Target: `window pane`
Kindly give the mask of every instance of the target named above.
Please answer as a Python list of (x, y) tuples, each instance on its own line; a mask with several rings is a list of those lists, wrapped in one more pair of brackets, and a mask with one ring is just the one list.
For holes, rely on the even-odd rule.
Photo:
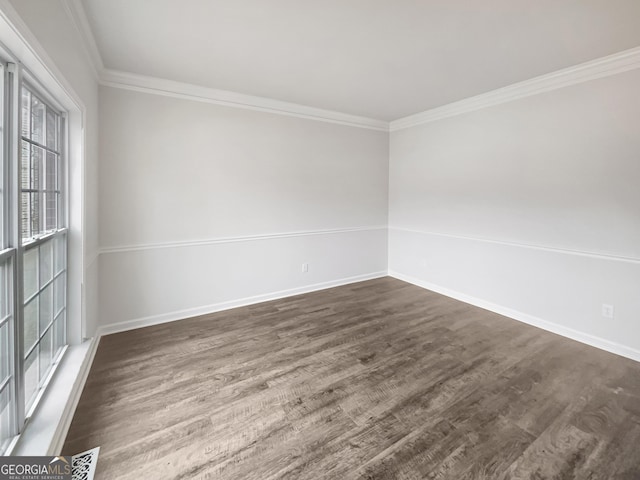
[(29, 143), (25, 141), (21, 141), (21, 185), (22, 189), (27, 189), (31, 188), (31, 147)]
[(30, 405), (32, 398), (37, 391), (39, 378), (38, 373), (38, 354), (39, 350), (37, 347), (26, 360), (24, 365), (25, 371), (24, 379), (25, 383), (25, 406)]
[(58, 186), (57, 183), (57, 167), (58, 155), (50, 152), (46, 152), (45, 163), (44, 168), (45, 176), (44, 180), (45, 180), (44, 190), (56, 190)]
[(51, 365), (52, 355), (52, 343), (53, 333), (51, 328), (44, 336), (40, 343), (40, 375), (39, 382), (42, 382), (46, 376)]
[(24, 298), (27, 299), (29, 298), (38, 291), (38, 248), (33, 248), (26, 251), (24, 255), (23, 263), (24, 277)]
[(38, 146), (32, 145), (31, 147), (30, 170), (30, 179), (29, 188), (36, 190), (42, 190), (45, 188), (44, 181), (45, 179), (43, 174), (44, 168), (45, 150)]
[(54, 351), (56, 351), (66, 344), (65, 329), (66, 315), (66, 311), (64, 311), (56, 318), (54, 326)]
[(53, 308), (54, 315), (60, 314), (61, 309), (65, 307), (65, 300), (66, 278), (66, 274), (62, 274), (54, 280), (54, 310)]
[(36, 97), (32, 95), (31, 112), (31, 139), (41, 144), (45, 144), (46, 140), (44, 136), (45, 124), (46, 106)]
[(0, 319), (5, 317), (9, 312), (9, 299), (11, 294), (10, 287), (11, 284), (8, 277), (11, 273), (10, 265), (9, 261), (4, 263), (0, 264)]
[(10, 368), (11, 360), (11, 352), (9, 334), (9, 324), (5, 323), (0, 329), (0, 385), (11, 374)]
[(9, 385), (5, 390), (0, 393), (0, 452), (4, 449), (5, 445), (12, 436), (11, 427), (12, 410), (11, 407), (11, 389)]
[(55, 274), (57, 274), (66, 268), (66, 235), (61, 235), (54, 238), (54, 250), (55, 248), (54, 257), (54, 268)]
[(58, 215), (58, 202), (59, 194), (55, 192), (47, 192), (43, 194), (44, 196), (45, 212), (44, 227), (45, 231), (55, 231), (58, 227), (58, 223), (57, 219)]
[(38, 339), (38, 297), (36, 297), (24, 307), (24, 353), (28, 352), (31, 347), (35, 344)]
[(46, 146), (54, 150), (58, 150), (57, 121), (57, 116), (54, 112), (47, 108), (46, 120), (47, 138)]
[[(31, 188), (31, 148), (29, 143), (22, 141), (21, 144), (21, 186), (22, 190), (29, 189)], [(31, 210), (31, 194), (28, 192), (22, 192), (21, 197), (21, 235), (23, 239), (31, 237), (31, 222), (30, 218)]]
[(23, 207), (22, 218), (26, 225), (23, 225), (23, 232), (28, 234), (27, 238), (39, 235), (44, 229), (42, 218), (43, 214), (43, 197), (41, 192), (45, 186), (45, 181), (43, 169), (45, 156), (45, 152), (42, 148), (35, 146), (31, 146), (31, 153), (28, 172), (29, 177), (28, 188), (30, 190), (26, 199), (23, 194)]
[(41, 205), (39, 192), (22, 192), (22, 239), (29, 239), (37, 236), (41, 232), (40, 223), (40, 211)]
[(53, 307), (52, 303), (53, 299), (53, 288), (50, 283), (39, 295), (40, 319), (40, 324), (39, 331), (41, 335), (48, 325), (52, 322), (53, 318)]
[(21, 194), (21, 238), (26, 239), (31, 237), (30, 224), (29, 214), (30, 210), (30, 202), (31, 194), (23, 192)]
[(40, 257), (40, 285), (41, 287), (52, 279), (53, 269), (53, 242), (54, 241), (50, 240), (43, 244), (39, 247), (40, 251), (39, 253)]
[(30, 138), (31, 134), (30, 109), (31, 94), (27, 89), (23, 88), (21, 92), (21, 135), (24, 137)]

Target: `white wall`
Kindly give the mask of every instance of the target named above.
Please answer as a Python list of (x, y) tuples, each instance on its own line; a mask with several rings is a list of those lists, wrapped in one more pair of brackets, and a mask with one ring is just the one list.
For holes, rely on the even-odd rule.
[[(640, 70), (636, 70), (393, 132), (390, 141), (390, 213), (389, 270), (400, 277), (507, 314), (640, 359), (640, 134)], [(601, 303), (615, 305), (615, 320), (601, 318)]]
[[(185, 316), (387, 272), (388, 135), (384, 132), (102, 86), (100, 92), (100, 286), (101, 327), (108, 331)], [(301, 273), (302, 263), (309, 263), (309, 273)]]
[[(98, 84), (88, 56), (83, 46), (82, 40), (75, 27), (62, 0), (10, 0), (11, 4), (60, 72), (82, 103), (85, 109), (84, 130), (84, 211), (82, 239), (83, 259), (82, 271), (84, 296), (85, 324), (84, 336), (89, 337), (95, 335), (98, 317), (97, 300), (98, 264), (97, 260), (98, 246), (97, 194), (98, 154)], [(78, 284), (70, 287), (80, 289), (82, 285)]]
[[(402, 277), (528, 321), (547, 322), (546, 327), (639, 356), (640, 344), (640, 262), (640, 163), (638, 70), (573, 86), (392, 133), (388, 179), (388, 134), (374, 131), (103, 87), (100, 96), (100, 165), (98, 173), (98, 88), (80, 39), (61, 0), (10, 0), (86, 107), (84, 284), (88, 335), (95, 333), (99, 298), (100, 324), (106, 331), (165, 320), (374, 274), (387, 269), (386, 241), (387, 196), (389, 184), (389, 269)], [(615, 305), (615, 320), (604, 320), (599, 313), (602, 302)], [(299, 271), (302, 262), (311, 264), (307, 275)]]

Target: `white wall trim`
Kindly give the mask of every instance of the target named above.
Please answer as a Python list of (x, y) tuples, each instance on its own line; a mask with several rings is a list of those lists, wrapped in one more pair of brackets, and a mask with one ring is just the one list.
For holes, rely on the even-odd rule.
[[(576, 84), (640, 68), (640, 46), (536, 77), (488, 92), (395, 120), (391, 122), (359, 116), (261, 97), (165, 79), (105, 68), (104, 63), (81, 0), (63, 0), (64, 7), (79, 34), (99, 83), (105, 86), (189, 100), (271, 113), (387, 132), (399, 130), (481, 109)], [(1, 0), (0, 7), (8, 1)]]
[(389, 131), (389, 122), (365, 117), (267, 98), (201, 86), (197, 85), (106, 68), (85, 10), (80, 0), (62, 0), (65, 10), (77, 31), (81, 39), (96, 78), (101, 85), (111, 87), (213, 104), (253, 110), (283, 115), (387, 132)]
[(98, 336), (106, 335), (180, 320), (197, 316), (204, 315), (259, 303), (340, 286), (387, 276), (387, 270), (360, 275), (314, 284), (248, 297), (197, 307), (151, 316), (123, 321), (118, 323), (101, 326), (98, 330)]
[(394, 271), (389, 271), (389, 276), (397, 279), (469, 304), (510, 318), (588, 345), (640, 362), (640, 351), (630, 347), (560, 325), (519, 311), (490, 302), (453, 290)]
[(570, 249), (546, 246), (507, 241), (470, 236), (429, 231), (402, 227), (390, 226), (389, 230), (428, 235), (467, 240), (531, 249), (579, 256), (605, 260), (615, 261), (640, 264), (640, 258), (623, 256)]
[(326, 235), (341, 234), (354, 232), (386, 230), (388, 226), (365, 226), (357, 227), (336, 229), (314, 230), (281, 233), (252, 235), (232, 237), (224, 237), (209, 239), (190, 241), (182, 241), (122, 246), (108, 247), (100, 249), (99, 254), (108, 254), (168, 248), (178, 248), (219, 244), (234, 243), (256, 241), (307, 236)]
[(54, 89), (47, 83), (48, 93), (52, 94), (59, 102), (62, 97), (67, 97), (84, 118), (86, 117), (86, 107), (80, 98), (39, 41), (12, 5), (8, 0), (0, 0), (0, 18), (4, 20), (11, 32), (6, 35), (12, 40), (5, 45), (13, 55), (17, 55), (21, 63), (27, 68), (30, 73), (42, 83), (42, 79), (50, 79), (55, 85)]
[(79, 345), (72, 345), (68, 347), (46, 390), (38, 406), (33, 415), (26, 424), (24, 429), (18, 437), (13, 449), (8, 454), (17, 456), (42, 455), (58, 455), (62, 448), (89, 373), (99, 342), (99, 337), (95, 337)]
[(99, 80), (101, 73), (104, 69), (104, 64), (84, 8), (80, 0), (63, 0), (63, 5), (67, 14), (77, 31), (82, 41), (83, 47), (86, 53), (94, 74), (95, 79)]
[(389, 132), (389, 123), (385, 121), (302, 105), (268, 98), (249, 95), (153, 77), (109, 69), (103, 69), (99, 83), (105, 86), (182, 99), (271, 113), (355, 127)]
[(613, 75), (640, 68), (640, 46), (631, 49), (539, 76), (479, 95), (471, 97), (436, 108), (395, 120), (390, 123), (390, 131), (395, 131), (450, 117), (550, 91), (592, 80)]
[(90, 254), (88, 254), (85, 258), (85, 271), (90, 269), (98, 260), (100, 253), (101, 252), (97, 251)]
[(93, 361), (99, 345), (100, 337), (96, 336), (87, 341), (90, 342), (86, 352), (65, 406), (61, 419), (56, 430), (49, 449), (48, 455), (59, 455), (61, 452), (72, 421), (93, 363)]

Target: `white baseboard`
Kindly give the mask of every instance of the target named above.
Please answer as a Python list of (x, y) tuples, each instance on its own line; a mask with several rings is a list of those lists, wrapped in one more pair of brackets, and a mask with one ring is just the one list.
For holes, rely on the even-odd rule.
[(275, 292), (223, 302), (215, 304), (191, 308), (157, 315), (134, 319), (103, 326), (98, 329), (98, 336), (107, 335), (149, 326), (157, 325), (183, 319), (217, 312), (283, 298), (300, 294), (307, 293), (387, 276), (388, 271), (380, 271), (367, 274), (344, 278)]
[[(94, 359), (102, 335), (170, 322), (190, 317), (217, 312), (239, 307), (358, 282), (388, 276), (510, 318), (577, 341), (636, 361), (640, 361), (640, 351), (627, 346), (582, 332), (515, 310), (394, 271), (381, 271), (368, 274), (340, 279), (226, 302), (127, 321), (101, 327), (97, 335), (84, 345), (75, 347), (75, 351), (64, 360), (70, 363), (81, 363), (77, 373), (63, 411), (47, 449), (47, 455), (56, 455), (60, 454)], [(12, 454), (33, 454), (27, 437), (31, 436), (27, 428)], [(42, 437), (35, 442), (42, 443)]]
[(615, 354), (640, 362), (640, 351), (630, 347), (579, 331), (515, 310), (456, 291), (394, 271), (389, 271), (389, 276), (460, 301), (464, 302), (507, 317), (571, 339), (600, 349)]

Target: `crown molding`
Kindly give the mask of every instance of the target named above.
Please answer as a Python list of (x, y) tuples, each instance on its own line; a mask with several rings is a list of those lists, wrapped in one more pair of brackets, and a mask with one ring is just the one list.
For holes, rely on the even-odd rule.
[(390, 122), (390, 131), (395, 131), (462, 114), (527, 97), (596, 79), (614, 75), (635, 69), (640, 68), (640, 46), (621, 52), (543, 75), (482, 94), (471, 97)]
[(278, 114), (373, 130), (389, 132), (389, 122), (354, 115), (261, 97), (205, 87), (192, 84), (109, 69), (104, 69), (100, 78), (100, 85), (111, 87), (213, 104)]
[(66, 13), (72, 22), (80, 37), (85, 51), (90, 61), (95, 77), (101, 85), (159, 95), (232, 107), (241, 108), (320, 121), (387, 132), (389, 131), (389, 122), (364, 117), (256, 96), (248, 95), (159, 78), (105, 68), (104, 63), (81, 0), (62, 0)]
[(9, 0), (0, 0), (0, 26), (3, 30), (2, 40), (0, 46), (9, 49), (6, 53), (12, 57), (11, 61), (21, 63), (32, 77), (38, 79), (38, 83), (43, 85), (44, 90), (58, 100), (65, 99), (64, 104), (65, 108), (76, 108), (83, 118), (86, 116), (86, 108), (83, 101), (78, 95), (71, 84), (63, 74), (38, 39), (15, 9)]
[(68, 15), (80, 35), (83, 45), (99, 83), (105, 86), (195, 101), (296, 117), (386, 132), (400, 130), (478, 110), (546, 92), (640, 68), (640, 46), (530, 79), (389, 122), (262, 97), (249, 95), (154, 77), (109, 69), (105, 67), (81, 0), (61, 0)]
[(63, 0), (62, 3), (69, 18), (73, 24), (81, 39), (82, 46), (86, 53), (93, 71), (95, 79), (99, 80), (101, 73), (104, 69), (104, 64), (89, 22), (84, 8), (80, 0)]

